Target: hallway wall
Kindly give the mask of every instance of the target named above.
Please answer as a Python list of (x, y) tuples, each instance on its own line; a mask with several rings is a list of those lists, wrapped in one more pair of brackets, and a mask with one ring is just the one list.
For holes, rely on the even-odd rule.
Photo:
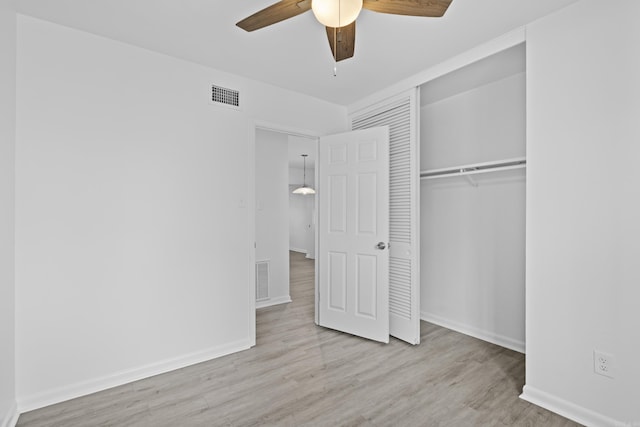
[(13, 0), (0, 0), (0, 171), (0, 368), (0, 425), (9, 424), (16, 414), (15, 367), (15, 300), (14, 241), (15, 177), (16, 85), (16, 17)]

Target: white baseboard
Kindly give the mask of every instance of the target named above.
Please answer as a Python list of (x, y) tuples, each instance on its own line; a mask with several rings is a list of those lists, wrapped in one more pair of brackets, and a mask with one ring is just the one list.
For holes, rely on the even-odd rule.
[(17, 408), (17, 404), (14, 400), (9, 408), (7, 412), (3, 417), (0, 424), (1, 427), (15, 427), (17, 423), (19, 415)]
[(291, 248), (288, 250), (299, 253), (307, 254), (308, 251), (306, 249), (296, 248)]
[(280, 297), (272, 298), (271, 298), (259, 301), (256, 302), (256, 309), (258, 309), (272, 306), (282, 304), (288, 303), (292, 302), (292, 301), (289, 295), (288, 295)]
[(464, 324), (433, 314), (425, 312), (421, 312), (421, 320), (435, 324), (488, 342), (516, 351), (521, 353), (525, 353), (525, 343), (505, 336)]
[(20, 413), (26, 412), (111, 388), (196, 364), (250, 348), (250, 340), (248, 338), (242, 340), (162, 361), (157, 362), (137, 368), (119, 372), (106, 376), (26, 396), (19, 396), (17, 400), (17, 406)]
[(640, 421), (621, 422), (595, 412), (591, 410), (567, 401), (551, 394), (542, 391), (528, 385), (524, 385), (520, 398), (531, 403), (563, 416), (585, 426), (592, 427), (635, 427), (640, 426)]
[(315, 257), (310, 255), (308, 252), (305, 258), (308, 259), (315, 259)]

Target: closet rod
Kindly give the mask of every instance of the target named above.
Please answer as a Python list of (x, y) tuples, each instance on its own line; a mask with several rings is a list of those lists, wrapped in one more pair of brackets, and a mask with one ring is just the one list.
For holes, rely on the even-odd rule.
[(447, 177), (463, 176), (491, 172), (518, 169), (526, 167), (526, 158), (516, 158), (498, 161), (459, 166), (455, 167), (422, 171), (421, 170), (420, 177), (422, 179), (433, 179)]

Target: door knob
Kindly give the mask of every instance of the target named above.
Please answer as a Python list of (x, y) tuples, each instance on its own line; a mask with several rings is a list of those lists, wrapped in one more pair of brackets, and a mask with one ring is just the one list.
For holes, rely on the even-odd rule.
[(386, 244), (383, 242), (379, 242), (378, 244), (377, 242), (376, 249), (383, 250), (386, 248)]

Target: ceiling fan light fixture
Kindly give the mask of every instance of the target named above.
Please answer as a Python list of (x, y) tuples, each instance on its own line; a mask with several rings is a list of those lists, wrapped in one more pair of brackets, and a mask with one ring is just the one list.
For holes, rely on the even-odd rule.
[(328, 27), (337, 28), (344, 27), (354, 22), (358, 16), (363, 6), (363, 0), (312, 0), (312, 10), (317, 20), (322, 24)]

